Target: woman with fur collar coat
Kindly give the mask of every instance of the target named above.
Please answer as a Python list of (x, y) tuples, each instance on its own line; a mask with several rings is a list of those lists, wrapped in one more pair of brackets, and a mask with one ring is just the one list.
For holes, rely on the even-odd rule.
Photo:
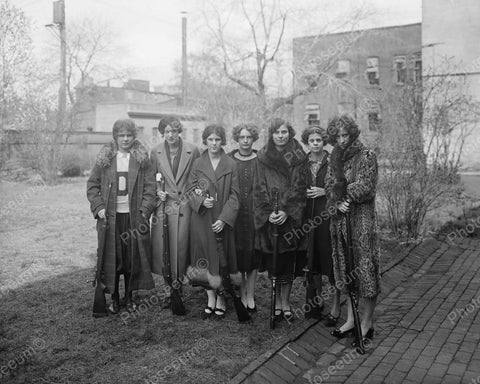
[(101, 276), (102, 282), (105, 286), (105, 292), (112, 294), (112, 301), (109, 307), (110, 313), (119, 313), (119, 275), (124, 273), (126, 306), (128, 311), (136, 310), (132, 298), (132, 290), (149, 290), (155, 288), (150, 269), (151, 254), (149, 218), (155, 207), (155, 180), (149, 160), (147, 150), (136, 138), (136, 130), (135, 123), (129, 119), (115, 121), (113, 128), (113, 141), (103, 147), (98, 156), (87, 183), (87, 197), (89, 201), (92, 214), (97, 221), (97, 230), (101, 219), (107, 219), (108, 226), (105, 244), (103, 268)]
[[(276, 275), (278, 279), (275, 309), (275, 315), (280, 319), (284, 317), (289, 322), (294, 319), (290, 304), (290, 295), (293, 279), (298, 276), (305, 263), (300, 258), (299, 248), (302, 241), (296, 234), (296, 229), (301, 227), (306, 204), (306, 179), (303, 165), (306, 155), (298, 141), (294, 139), (295, 131), (289, 123), (280, 118), (272, 119), (269, 129), (269, 138), (266, 146), (258, 152), (259, 171), (254, 183), (254, 221), (256, 230), (255, 249), (262, 254), (260, 271), (268, 270), (272, 274), (273, 236), (273, 226), (278, 225), (278, 253)], [(278, 214), (274, 212), (274, 197), (277, 191), (279, 207)]]

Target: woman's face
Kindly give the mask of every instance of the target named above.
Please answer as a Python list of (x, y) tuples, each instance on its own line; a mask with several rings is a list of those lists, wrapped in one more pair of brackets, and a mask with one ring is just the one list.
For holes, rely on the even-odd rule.
[(349, 142), (350, 139), (348, 131), (344, 128), (346, 127), (342, 127), (339, 131), (337, 135), (337, 141), (338, 145), (342, 148), (345, 148)]
[(214, 133), (213, 133), (208, 136), (206, 140), (207, 146), (207, 150), (208, 150), (210, 154), (218, 154), (221, 150), (221, 144), (222, 140), (221, 137)]
[(309, 135), (308, 140), (308, 144), (309, 150), (313, 153), (322, 153), (324, 145), (324, 143), (321, 135), (317, 133), (314, 133)]
[(239, 134), (238, 141), (239, 147), (244, 150), (249, 151), (252, 149), (253, 143), (253, 137), (251, 133), (246, 129), (242, 129)]
[(123, 128), (118, 131), (118, 133), (116, 141), (118, 148), (120, 152), (128, 152), (134, 141), (134, 136), (132, 132), (125, 128)]
[(174, 145), (178, 143), (179, 141), (179, 130), (169, 125), (168, 124), (165, 128), (164, 133), (165, 140), (170, 144)]
[(289, 139), (289, 133), (288, 129), (285, 125), (281, 125), (277, 130), (273, 132), (272, 138), (274, 143), (277, 147), (282, 147), (286, 145), (288, 143)]

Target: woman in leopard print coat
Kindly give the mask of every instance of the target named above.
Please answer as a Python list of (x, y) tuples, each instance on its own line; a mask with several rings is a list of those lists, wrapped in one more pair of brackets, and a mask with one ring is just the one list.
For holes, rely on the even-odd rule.
[[(357, 296), (365, 300), (365, 309), (362, 319), (361, 327), (363, 336), (373, 336), (373, 314), (377, 296), (380, 292), (380, 283), (379, 250), (377, 238), (375, 211), (375, 198), (378, 173), (376, 154), (364, 146), (358, 138), (360, 132), (356, 123), (351, 117), (344, 115), (330, 120), (328, 127), (328, 132), (334, 146), (327, 174), (325, 188), (329, 207), (337, 207), (331, 211), (335, 213), (331, 219), (331, 231), (334, 271), (337, 287), (346, 294), (346, 286), (354, 277)], [(346, 275), (346, 212), (350, 212), (350, 220), (352, 231), (353, 255), (353, 273)], [(349, 302), (347, 321), (338, 329), (332, 332), (334, 336), (341, 337), (352, 330), (354, 325), (352, 308)]]

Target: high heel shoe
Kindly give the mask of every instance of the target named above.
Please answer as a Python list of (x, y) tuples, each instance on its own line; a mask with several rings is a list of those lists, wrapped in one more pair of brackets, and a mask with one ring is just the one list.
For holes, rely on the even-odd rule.
[[(367, 342), (368, 343), (373, 339), (374, 329), (372, 326), (363, 337), (362, 339), (364, 346)], [(354, 340), (351, 344), (351, 346), (355, 348), (358, 346), (356, 340)]]
[(331, 330), (331, 335), (337, 338), (337, 339), (341, 339), (344, 338), (350, 334), (353, 333), (354, 328), (353, 327), (343, 332), (338, 328), (337, 328), (332, 331)]
[(340, 315), (339, 315), (335, 317), (329, 312), (325, 317), (325, 323), (324, 321), (325, 326), (330, 327), (332, 327), (336, 325), (339, 319)]

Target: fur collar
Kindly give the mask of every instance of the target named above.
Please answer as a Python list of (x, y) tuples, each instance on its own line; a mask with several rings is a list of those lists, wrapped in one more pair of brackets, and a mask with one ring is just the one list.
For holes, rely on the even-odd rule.
[(342, 201), (346, 196), (346, 191), (347, 183), (346, 178), (344, 172), (344, 166), (345, 162), (353, 158), (354, 156), (365, 148), (363, 144), (357, 139), (355, 139), (343, 150), (339, 145), (335, 145), (330, 157), (330, 164), (335, 178), (335, 182), (332, 189), (332, 197), (334, 201)]
[[(102, 147), (97, 157), (96, 162), (98, 166), (106, 168), (110, 165), (113, 159), (117, 154), (118, 150), (116, 143), (113, 139), (111, 142)], [(148, 160), (148, 152), (146, 148), (136, 139), (129, 151), (132, 157), (143, 167)]]
[(268, 144), (258, 152), (258, 159), (260, 163), (270, 168), (276, 169), (280, 172), (286, 174), (290, 173), (288, 169), (299, 165), (304, 162), (306, 158), (306, 154), (300, 144), (296, 139), (292, 139), (285, 147), (282, 151), (277, 151), (272, 139), (269, 139)]

